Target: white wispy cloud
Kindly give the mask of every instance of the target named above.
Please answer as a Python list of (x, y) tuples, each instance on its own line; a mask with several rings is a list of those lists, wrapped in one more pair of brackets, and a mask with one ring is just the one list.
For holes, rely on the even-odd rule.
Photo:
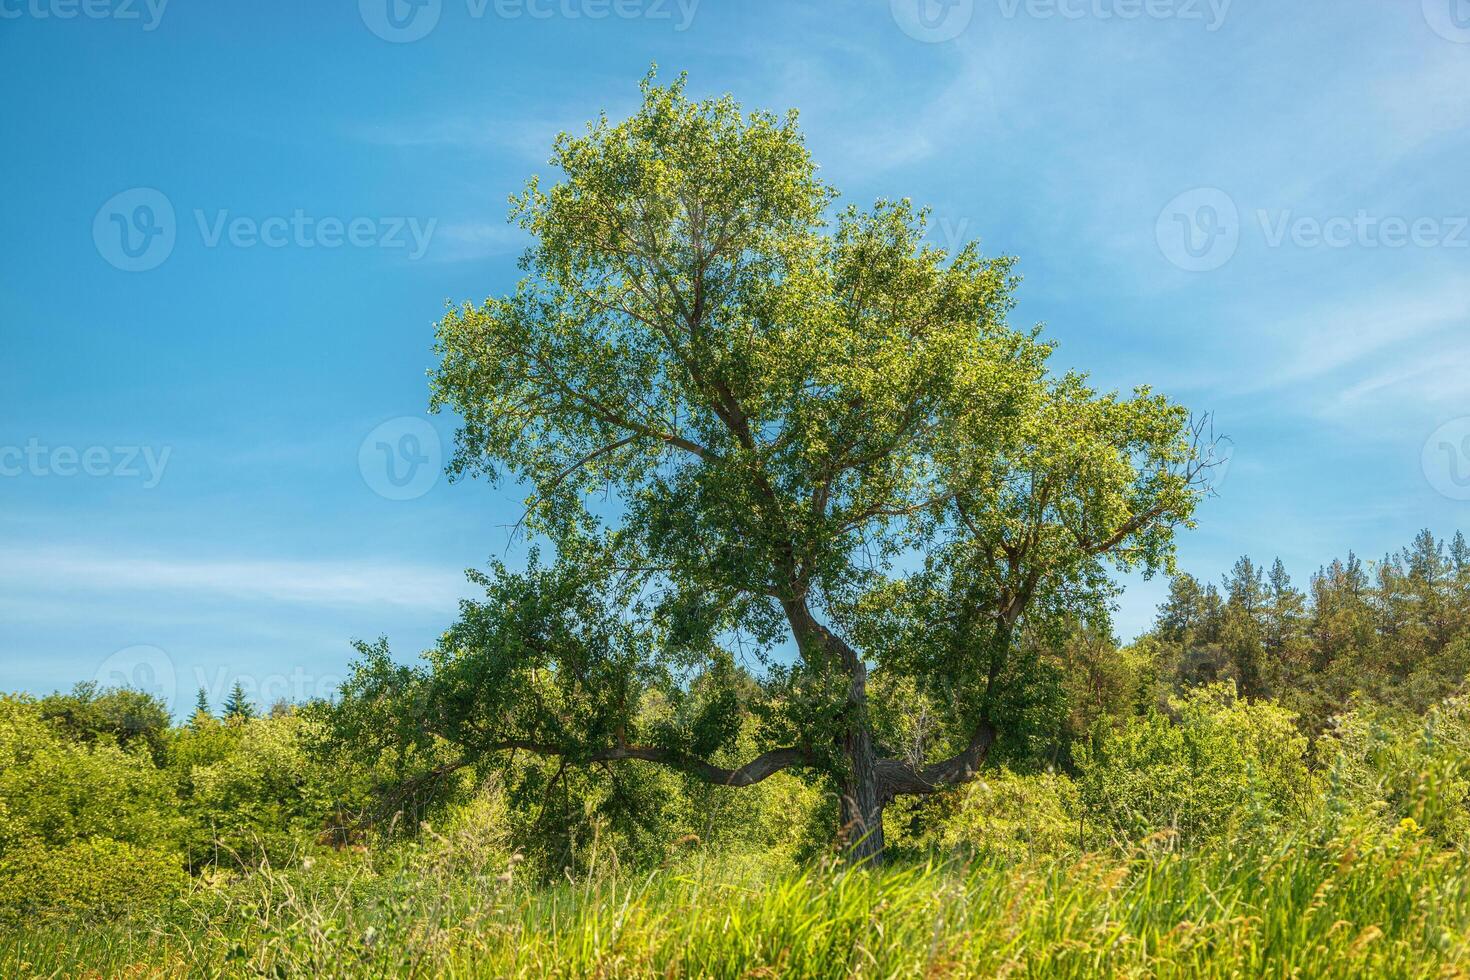
[[(1250, 390), (1275, 388), (1316, 380), (1353, 367), (1372, 370), (1372, 376), (1381, 376), (1384, 361), (1403, 357), (1432, 359), (1441, 353), (1436, 336), (1450, 328), (1470, 326), (1470, 277), (1437, 277), (1430, 282), (1392, 289), (1377, 289), (1367, 296), (1357, 295), (1337, 299), (1305, 313), (1279, 321), (1271, 329), (1282, 341), (1271, 357), (1277, 366), (1262, 373)], [(1349, 382), (1348, 389), (1361, 388), (1361, 394), (1383, 385), (1364, 387), (1362, 380)]]
[(381, 121), (352, 127), (348, 135), (367, 144), (404, 149), (436, 149), (451, 148), (488, 153), (509, 153), (517, 157), (538, 162), (546, 160), (556, 135), (563, 130), (580, 130), (583, 121), (554, 120), (547, 118), (514, 118), (461, 115), (441, 118)]
[(403, 609), (452, 610), (467, 588), (462, 571), (362, 560), (309, 560), (205, 559), (181, 556), (137, 557), (80, 548), (0, 549), (0, 580), (8, 591), (26, 593), (140, 593), (210, 597), (336, 607), (385, 606)]
[(533, 239), (519, 227), (505, 222), (465, 222), (438, 228), (430, 255), (435, 261), (455, 262), (518, 254), (532, 244)]
[[(786, 73), (775, 102), (802, 106), (804, 126), (817, 148), (833, 155), (832, 163), (849, 179), (863, 179), (898, 168), (916, 165), (973, 142), (990, 140), (999, 135), (1001, 86), (996, 79), (1021, 68), (1009, 53), (988, 39), (984, 43), (966, 35), (947, 48), (926, 51), (936, 61), (923, 72), (908, 71), (898, 64), (875, 59), (867, 52), (836, 51), (837, 60), (823, 64), (805, 63), (802, 71)], [(867, 98), (853, 101), (853, 76), (863, 77)], [(944, 81), (936, 87), (934, 66), (942, 67)]]

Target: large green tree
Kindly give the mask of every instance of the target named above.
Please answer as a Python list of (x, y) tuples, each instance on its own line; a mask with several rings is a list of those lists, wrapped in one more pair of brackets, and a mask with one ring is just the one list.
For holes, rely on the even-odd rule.
[[(439, 325), (432, 403), (462, 417), (451, 473), (512, 480), (529, 493), (521, 528), (553, 557), (481, 577), (488, 598), (470, 604), (422, 668), (397, 667), (375, 647), (346, 688), (341, 715), (378, 739), (415, 739), (455, 749), (436, 772), (508, 752), (529, 752), (578, 766), (641, 759), (736, 788), (789, 768), (828, 782), (841, 801), (843, 829), (856, 857), (881, 854), (883, 806), (898, 795), (932, 793), (974, 777), (1005, 725), (1004, 691), (1020, 633), (1096, 614), (1107, 603), (1110, 569), (1172, 569), (1172, 532), (1189, 521), (1211, 460), (1186, 411), (1144, 388), (1128, 396), (1096, 392), (1082, 375), (1048, 370), (1052, 344), (1006, 323), (1016, 282), (1010, 258), (984, 258), (974, 243), (950, 253), (925, 243), (925, 214), (903, 201), (843, 209), (811, 160), (793, 114), (745, 113), (731, 97), (696, 102), (648, 77), (637, 114), (556, 139), (557, 183), (532, 182), (513, 202), (513, 217), (534, 239), (513, 293), (451, 310)], [(883, 745), (881, 699), (924, 699), (935, 721), (917, 751)], [(731, 755), (755, 737), (754, 757)]]

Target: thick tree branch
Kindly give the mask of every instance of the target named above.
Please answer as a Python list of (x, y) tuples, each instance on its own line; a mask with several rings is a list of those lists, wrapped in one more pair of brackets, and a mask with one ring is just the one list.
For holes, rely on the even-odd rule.
[(812, 762), (811, 754), (799, 748), (782, 748), (766, 751), (736, 769), (726, 769), (694, 756), (661, 747), (619, 745), (584, 755), (571, 756), (562, 747), (549, 743), (527, 740), (504, 740), (484, 747), (488, 752), (518, 749), (544, 756), (562, 758), (584, 764), (629, 760), (645, 761), (665, 765), (695, 776), (715, 785), (742, 787), (753, 785), (783, 770)]
[(901, 759), (880, 759), (877, 768), (881, 796), (886, 800), (901, 795), (925, 795), (937, 792), (947, 787), (968, 782), (979, 772), (996, 738), (996, 730), (987, 722), (980, 725), (965, 748), (950, 758), (919, 768)]

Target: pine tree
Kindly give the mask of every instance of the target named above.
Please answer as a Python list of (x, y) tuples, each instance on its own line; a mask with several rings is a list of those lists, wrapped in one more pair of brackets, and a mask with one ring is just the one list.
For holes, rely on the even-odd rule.
[(1204, 643), (1218, 643), (1223, 619), (1223, 603), (1218, 589), (1211, 583), (1206, 585), (1201, 602), (1201, 614), (1199, 632), (1199, 637)]
[(224, 705), (223, 715), (226, 720), (247, 721), (255, 717), (256, 713), (254, 705), (250, 702), (240, 682), (236, 681)]
[(1462, 532), (1457, 531), (1449, 546), (1448, 555), (1449, 568), (1445, 593), (1451, 632), (1457, 636), (1470, 635), (1470, 546)]
[(1290, 648), (1300, 634), (1306, 611), (1306, 596), (1294, 587), (1283, 563), (1277, 557), (1268, 575), (1269, 600), (1267, 642), (1273, 653), (1278, 655)]
[(1258, 616), (1262, 610), (1267, 592), (1266, 586), (1261, 572), (1247, 555), (1237, 561), (1232, 570), (1223, 580), (1228, 604), (1241, 608), (1247, 615)]
[(1221, 643), (1229, 666), (1233, 671), (1241, 698), (1255, 699), (1269, 694), (1265, 674), (1265, 655), (1258, 623), (1243, 605), (1232, 604), (1227, 607), (1221, 631)]
[(1163, 639), (1176, 644), (1186, 644), (1192, 632), (1196, 627), (1201, 616), (1202, 593), (1198, 581), (1188, 573), (1180, 573), (1170, 580), (1168, 597), (1160, 608), (1156, 620), (1156, 631)]
[(1226, 664), (1233, 670), (1240, 696), (1253, 699), (1265, 695), (1267, 687), (1265, 676), (1265, 656), (1262, 638), (1262, 618), (1266, 611), (1268, 591), (1261, 571), (1248, 556), (1243, 556), (1235, 564), (1230, 574), (1224, 577), (1225, 607), (1218, 639), (1224, 650)]
[(193, 728), (200, 728), (206, 722), (212, 719), (207, 691), (204, 687), (200, 687), (197, 694), (195, 711), (190, 723)]
[(1453, 567), (1444, 553), (1443, 543), (1437, 540), (1429, 529), (1424, 529), (1416, 538), (1413, 544), (1400, 556), (1407, 571), (1405, 585), (1417, 649), (1414, 661), (1437, 656), (1448, 645), (1451, 633), (1448, 592), (1453, 580)]
[(1450, 546), (1449, 557), (1456, 573), (1463, 574), (1470, 569), (1470, 547), (1467, 543), (1463, 533), (1457, 530)]
[(1345, 575), (1345, 581), (1350, 595), (1356, 599), (1363, 599), (1368, 583), (1367, 574), (1362, 562), (1351, 549), (1348, 553)]

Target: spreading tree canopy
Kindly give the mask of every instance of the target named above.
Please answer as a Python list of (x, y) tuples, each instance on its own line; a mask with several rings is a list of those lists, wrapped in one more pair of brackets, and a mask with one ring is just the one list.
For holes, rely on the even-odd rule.
[[(533, 241), (514, 292), (450, 310), (438, 326), (432, 403), (461, 417), (451, 476), (481, 475), (528, 491), (521, 531), (540, 544), (521, 571), (496, 565), (422, 667), (397, 667), (383, 646), (369, 647), (338, 708), (342, 724), (397, 748), (438, 746), (450, 769), (518, 750), (581, 765), (644, 759), (729, 787), (747, 786), (785, 769), (828, 781), (842, 801), (843, 827), (857, 857), (881, 854), (883, 806), (899, 794), (930, 794), (971, 778), (1004, 731), (1007, 680), (1019, 633), (1098, 613), (1108, 604), (1110, 569), (1172, 569), (1173, 530), (1188, 525), (1211, 461), (1208, 444), (1185, 410), (1143, 387), (1126, 396), (1093, 390), (1084, 375), (1050, 370), (1052, 343), (1006, 323), (1017, 281), (1011, 258), (985, 258), (974, 243), (951, 253), (926, 243), (926, 213), (901, 200), (844, 208), (811, 159), (793, 114), (747, 113), (731, 98), (691, 101), (682, 78), (664, 87), (648, 76), (640, 110), (621, 123), (604, 118), (554, 143), (555, 183), (532, 179), (511, 210)], [(897, 698), (934, 705), (933, 730), (918, 748), (885, 746), (877, 721)], [(737, 738), (759, 750), (734, 759)]]

